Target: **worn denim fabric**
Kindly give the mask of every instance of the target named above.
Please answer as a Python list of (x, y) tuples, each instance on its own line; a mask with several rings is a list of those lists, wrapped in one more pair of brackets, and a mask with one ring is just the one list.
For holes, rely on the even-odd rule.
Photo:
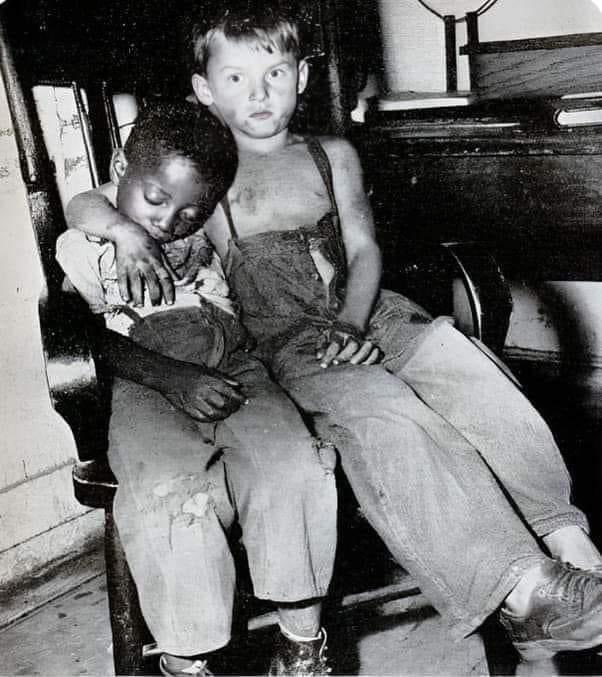
[(135, 340), (148, 347), (181, 359), (206, 362), (240, 380), (250, 402), (219, 424), (199, 424), (174, 407), (159, 393), (128, 381), (117, 379), (114, 386), (110, 430), (109, 462), (119, 482), (114, 507), (116, 522), (136, 585), (144, 617), (161, 650), (178, 655), (191, 655), (215, 650), (229, 642), (235, 586), (234, 564), (228, 540), (230, 527), (235, 521), (240, 525), (255, 593), (259, 598), (288, 602), (325, 596), (331, 577), (336, 545), (336, 490), (334, 478), (335, 453), (332, 448), (313, 439), (288, 396), (271, 380), (260, 361), (236, 348), (242, 333), (234, 319), (216, 309), (205, 314), (195, 309), (153, 316), (136, 328)]
[(552, 436), (538, 414), (494, 361), (441, 317), (433, 321), (423, 309), (397, 293), (382, 291), (367, 333), (386, 353), (380, 366), (343, 365), (322, 369), (315, 357), (317, 345), (339, 306), (343, 262), (331, 254), (341, 250), (327, 241), (329, 230), (323, 222), (294, 231), (274, 231), (231, 241), (225, 269), (243, 310), (244, 322), (258, 342), (258, 352), (299, 407), (312, 417), (317, 431), (337, 444), (344, 470), (364, 512), (399, 562), (416, 577), (422, 589), (460, 636), (470, 633), (500, 604), (526, 570), (544, 559), (536, 537), (568, 523), (587, 527), (583, 514), (569, 504), (570, 481)]

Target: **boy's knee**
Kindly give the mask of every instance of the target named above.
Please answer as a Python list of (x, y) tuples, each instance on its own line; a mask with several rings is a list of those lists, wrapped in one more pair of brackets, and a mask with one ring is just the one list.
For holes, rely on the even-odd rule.
[(195, 473), (184, 473), (167, 476), (155, 477), (152, 482), (147, 483), (146, 492), (148, 508), (151, 512), (161, 512), (167, 515), (173, 523), (177, 523), (181, 526), (191, 526), (208, 520), (213, 521), (215, 515), (224, 529), (228, 527), (234, 522), (234, 512), (227, 491), (222, 463), (217, 463), (207, 471)]
[(290, 453), (279, 455), (276, 466), (271, 468), (272, 472), (268, 474), (268, 482), (272, 490), (281, 493), (305, 492), (312, 484), (332, 481), (337, 460), (337, 455), (334, 445), (313, 437), (310, 441), (291, 446), (288, 450)]

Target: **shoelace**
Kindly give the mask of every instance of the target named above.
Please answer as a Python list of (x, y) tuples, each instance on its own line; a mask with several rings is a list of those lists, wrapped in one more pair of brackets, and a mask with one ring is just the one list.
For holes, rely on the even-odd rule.
[[(317, 662), (310, 658), (299, 658), (294, 665), (294, 674), (313, 675), (318, 675), (329, 674), (332, 672), (332, 668), (327, 664), (327, 657), (321, 651)], [(327, 650), (326, 646), (322, 649)]]
[(188, 667), (177, 671), (177, 673), (171, 673), (166, 666), (164, 657), (162, 656), (160, 660), (162, 665), (163, 671), (167, 674), (183, 674), (201, 677), (213, 677), (213, 673), (209, 669), (207, 660), (196, 660)]
[(207, 662), (206, 660), (195, 660), (191, 666), (181, 671), (187, 674), (194, 675), (202, 676), (213, 677), (213, 673), (208, 669)]
[[(581, 568), (565, 562), (564, 565), (570, 572), (578, 572), (587, 575), (587, 574), (602, 578), (602, 564), (593, 566), (593, 567), (586, 569)], [(599, 647), (597, 653), (598, 655), (602, 656), (602, 647)], [(583, 583), (582, 588), (583, 590)]]
[(332, 668), (328, 664), (327, 652), (328, 648), (327, 643), (327, 634), (326, 630), (322, 627), (321, 632), (323, 639), (318, 655), (318, 662), (319, 674), (328, 674), (332, 672)]
[(567, 563), (561, 563), (563, 568), (559, 575), (554, 577), (546, 586), (548, 593), (563, 599), (576, 599), (577, 596), (584, 597), (588, 588), (593, 586), (596, 587), (600, 585), (596, 575), (592, 576), (593, 571), (584, 570)]
[(299, 656), (295, 662), (295, 674), (302, 674), (307, 676), (329, 674), (332, 672), (332, 668), (328, 665), (327, 652), (328, 648), (327, 643), (327, 631), (323, 628), (321, 629), (322, 641), (318, 654), (318, 658), (317, 662), (311, 655), (303, 656)]

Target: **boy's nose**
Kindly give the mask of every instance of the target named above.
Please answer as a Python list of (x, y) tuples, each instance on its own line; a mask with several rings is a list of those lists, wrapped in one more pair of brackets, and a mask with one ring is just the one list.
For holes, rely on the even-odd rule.
[(174, 218), (172, 214), (166, 213), (159, 217), (153, 219), (153, 225), (159, 229), (164, 232), (170, 232), (172, 228)]
[(267, 87), (263, 81), (259, 81), (252, 86), (250, 94), (250, 99), (254, 101), (262, 101), (267, 98)]

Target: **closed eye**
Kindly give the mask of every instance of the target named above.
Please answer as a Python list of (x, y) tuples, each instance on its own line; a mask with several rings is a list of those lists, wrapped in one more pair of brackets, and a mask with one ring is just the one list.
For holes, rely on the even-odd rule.
[(187, 212), (179, 214), (179, 218), (182, 222), (189, 223), (195, 223), (199, 221), (200, 221), (200, 214), (196, 213), (195, 214), (185, 213)]
[(159, 206), (164, 205), (165, 201), (162, 197), (145, 195), (145, 199), (147, 203), (153, 206)]

